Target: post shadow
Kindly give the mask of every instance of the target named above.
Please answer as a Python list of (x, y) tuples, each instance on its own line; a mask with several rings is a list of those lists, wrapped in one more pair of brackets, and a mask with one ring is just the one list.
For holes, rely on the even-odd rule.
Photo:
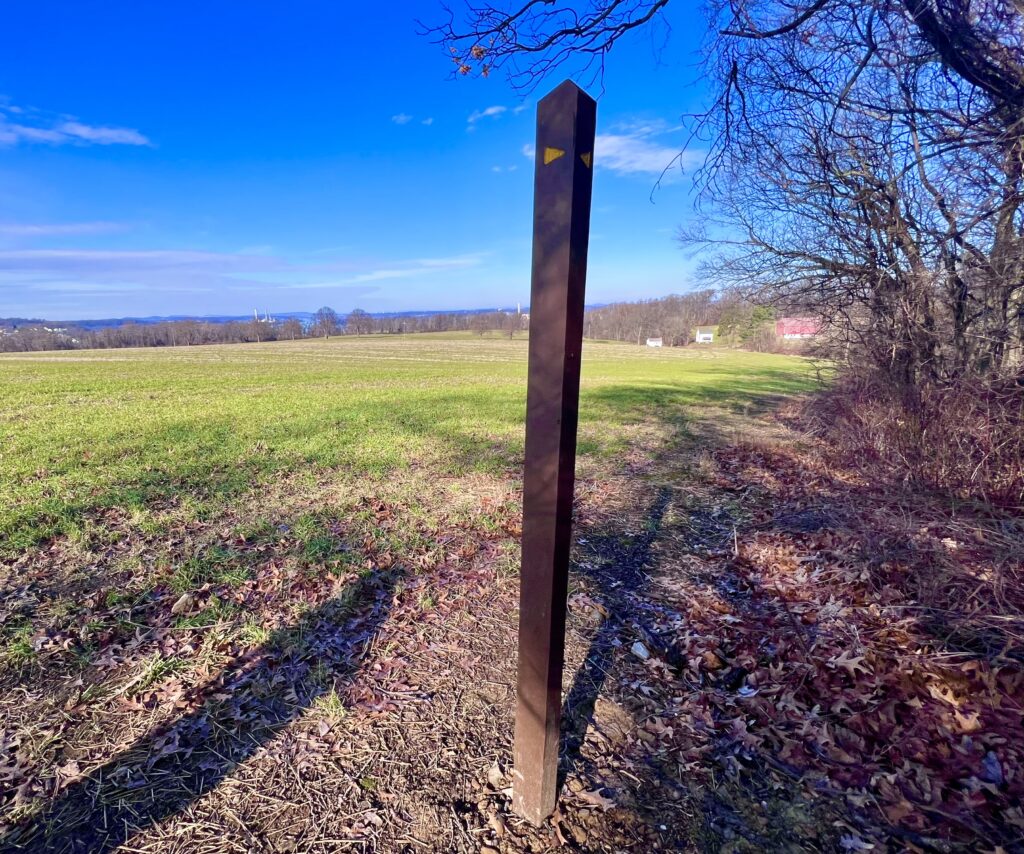
[[(605, 558), (606, 563), (582, 573), (600, 593), (599, 600), (608, 613), (591, 642), (585, 657), (564, 700), (562, 714), (562, 751), (560, 759), (559, 788), (564, 784), (565, 775), (579, 762), (587, 730), (593, 720), (596, 702), (612, 665), (618, 638), (634, 613), (630, 606), (629, 598), (642, 591), (648, 581), (648, 566), (671, 496), (670, 488), (662, 487), (645, 514), (646, 530), (624, 541), (624, 536), (619, 532), (580, 531), (585, 537), (590, 551)], [(645, 631), (643, 641), (650, 645), (659, 646), (657, 638)]]
[[(319, 697), (341, 681), (351, 682), (359, 672), (361, 653), (388, 616), (394, 588), (403, 571), (395, 569), (357, 579), (340, 593), (223, 670), (228, 680), (215, 679), (203, 687), (204, 706), (146, 735), (85, 778), (68, 786), (38, 813), (0, 839), (0, 852), (107, 852), (128, 841), (133, 835), (180, 811), (218, 785), (243, 761), (303, 713)], [(326, 667), (334, 681), (312, 678), (313, 669)]]

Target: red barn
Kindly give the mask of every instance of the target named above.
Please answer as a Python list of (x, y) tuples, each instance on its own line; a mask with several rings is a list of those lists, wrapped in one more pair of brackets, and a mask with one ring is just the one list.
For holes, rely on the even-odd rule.
[(821, 330), (821, 324), (818, 320), (811, 318), (781, 318), (776, 321), (775, 332), (777, 337), (788, 340), (814, 338)]

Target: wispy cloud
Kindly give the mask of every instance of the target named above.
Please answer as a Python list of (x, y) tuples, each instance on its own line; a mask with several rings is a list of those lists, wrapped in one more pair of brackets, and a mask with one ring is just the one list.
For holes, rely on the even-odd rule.
[[(391, 121), (397, 125), (402, 126), (406, 125), (412, 122), (417, 118), (413, 115), (407, 114), (403, 112), (392, 116)], [(419, 124), (430, 127), (434, 122), (435, 120), (433, 116), (420, 119)]]
[(487, 118), (498, 118), (508, 110), (507, 106), (499, 105), (494, 105), (481, 110), (475, 111), (468, 116), (467, 123), (467, 129), (473, 130), (478, 121)]
[(447, 269), (471, 267), (478, 266), (483, 260), (486, 254), (482, 253), (468, 253), (454, 256), (434, 258), (423, 258), (417, 259), (412, 263), (426, 268), (437, 269)]
[[(133, 128), (91, 125), (69, 116), (48, 116), (36, 110), (25, 110), (9, 104), (0, 106), (0, 146), (11, 146), (23, 143), (37, 143), (53, 145), (112, 145), (153, 146), (152, 142), (141, 132)], [(11, 120), (9, 116), (17, 116), (17, 120)]]
[(306, 292), (302, 299), (335, 301), (358, 299), (377, 292), (379, 283), (437, 277), (480, 266), (487, 256), (485, 252), (374, 262), (348, 258), (291, 261), (255, 248), (242, 252), (216, 252), (193, 250), (113, 250), (48, 248), (0, 250), (0, 295), (8, 314), (75, 318), (146, 313), (172, 313), (186, 304), (193, 313), (212, 305), (227, 313), (245, 313), (252, 298), (274, 303), (277, 295)]
[(595, 141), (595, 165), (620, 174), (636, 174), (659, 175), (672, 166), (680, 154), (680, 149), (635, 136), (610, 134), (599, 134)]
[(93, 235), (120, 232), (125, 230), (129, 227), (123, 223), (100, 221), (95, 222), (30, 224), (24, 223), (0, 223), (0, 236), (21, 237), (29, 238), (38, 237)]
[(51, 319), (174, 313), (182, 308), (194, 313), (210, 306), (240, 314), (250, 310), (249, 295), (268, 293), (268, 285), (259, 279), (261, 275), (286, 274), (295, 268), (282, 259), (267, 255), (187, 250), (106, 250), (64, 249), (25, 249), (0, 251), (0, 292), (6, 313), (25, 316), (45, 316)]
[(37, 305), (41, 311), (51, 302), (53, 295), (68, 294), (84, 295), (137, 294), (158, 298), (183, 292), (213, 294), (239, 282), (239, 278), (261, 271), (282, 269), (287, 266), (278, 259), (266, 256), (184, 250), (132, 250), (22, 249), (0, 251), (0, 291), (14, 290), (24, 305)]
[(138, 146), (151, 146), (150, 140), (137, 130), (128, 128), (91, 126), (75, 121), (62, 123), (56, 130), (73, 140), (103, 145), (120, 144)]
[(256, 270), (280, 267), (280, 262), (272, 258), (211, 252), (166, 250), (126, 251), (61, 249), (24, 249), (0, 251), (0, 293), (9, 312), (29, 316), (50, 315), (53, 320), (55, 311), (66, 316), (112, 316), (132, 312), (132, 305), (145, 310), (154, 305), (199, 305)]
[(89, 274), (97, 273), (106, 276), (157, 269), (178, 269), (191, 268), (222, 272), (245, 270), (253, 268), (279, 267), (284, 263), (269, 256), (210, 252), (191, 250), (105, 250), (83, 249), (21, 249), (0, 251), (0, 273), (15, 271), (50, 272)]
[(668, 124), (662, 120), (625, 122), (612, 126), (611, 132), (598, 134), (595, 141), (595, 166), (610, 170), (621, 175), (663, 176), (667, 179), (678, 177), (685, 171), (700, 165), (704, 156), (704, 151), (690, 150), (684, 151), (681, 142), (672, 142), (665, 138), (681, 130), (681, 126)]
[(404, 262), (399, 262), (391, 266), (366, 271), (344, 280), (342, 284), (354, 284), (395, 279), (405, 279), (435, 273), (475, 267), (481, 264), (484, 258), (483, 253), (476, 253), (438, 258), (422, 258)]
[(527, 143), (522, 146), (521, 151), (522, 155), (532, 161), (535, 157), (536, 153), (534, 144)]
[(0, 274), (19, 272), (44, 275), (55, 274), (63, 276), (70, 273), (86, 277), (112, 278), (137, 276), (153, 271), (191, 271), (209, 274), (251, 274), (280, 279), (308, 277), (311, 272), (357, 272), (348, 277), (348, 281), (364, 281), (478, 266), (484, 260), (485, 253), (471, 253), (442, 257), (427, 257), (393, 262), (382, 268), (361, 269), (355, 262), (295, 264), (265, 252), (228, 253), (193, 250), (107, 250), (85, 249), (16, 249), (0, 251)]

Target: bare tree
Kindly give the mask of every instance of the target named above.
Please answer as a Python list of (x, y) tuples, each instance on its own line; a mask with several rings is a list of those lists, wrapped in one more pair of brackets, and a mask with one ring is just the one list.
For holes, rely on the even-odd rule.
[[(726, 301), (717, 299), (712, 290), (700, 290), (692, 293), (636, 302), (622, 302), (587, 310), (584, 322), (585, 336), (590, 338), (626, 341), (640, 345), (649, 337), (661, 337), (667, 346), (681, 346), (691, 341), (695, 326), (717, 324), (724, 309), (737, 305), (737, 298), (731, 294)], [(748, 314), (753, 307), (747, 305)]]
[(290, 340), (302, 339), (304, 330), (301, 322), (296, 318), (288, 318), (280, 325), (280, 333), (281, 337)]
[(696, 126), (712, 146), (702, 185), (711, 230), (702, 234), (721, 250), (707, 271), (719, 282), (737, 283), (766, 298), (819, 311), (837, 329), (846, 348), (864, 355), (907, 390), (967, 373), (987, 373), (1020, 367), (1024, 340), (1022, 242), (1024, 39), (1022, 11), (1003, 0), (946, 0), (942, 4), (825, 2), (791, 5), (734, 0), (716, 5), (709, 64), (719, 84), (719, 102)]
[(510, 339), (514, 338), (516, 332), (522, 330), (522, 324), (521, 315), (514, 312), (502, 312), (501, 319), (502, 329), (507, 333)]
[[(710, 0), (705, 66), (716, 87), (707, 111), (690, 119), (691, 138), (710, 153), (698, 180), (701, 223), (681, 236), (715, 252), (706, 269), (715, 285), (739, 286), (761, 299), (822, 316), (846, 351), (865, 356), (891, 379), (908, 388), (965, 375), (1019, 370), (1024, 359), (1024, 185), (1024, 5), (1012, 0)], [(503, 67), (516, 85), (531, 86), (559, 65), (579, 57), (600, 61), (624, 33), (656, 20), (666, 4), (657, 0), (601, 0), (578, 12), (570, 2), (555, 1), (476, 6), (433, 31), (447, 44), (461, 74), (486, 74)]]
[(246, 325), (248, 328), (247, 333), (249, 337), (257, 343), (261, 342), (263, 338), (263, 324), (259, 319), (255, 318), (252, 320), (248, 321)]
[(488, 76), (495, 70), (503, 69), (517, 88), (530, 90), (550, 72), (567, 62), (573, 62), (579, 70), (597, 76), (603, 72), (605, 56), (622, 37), (632, 30), (656, 22), (669, 0), (604, 0), (590, 4), (588, 9), (580, 10), (577, 4), (552, 0), (527, 0), (518, 3), (470, 6), (462, 19), (447, 8), (447, 21), (437, 26), (421, 26), (423, 32), (447, 46), (456, 74)]
[(324, 306), (315, 313), (311, 328), (313, 334), (329, 339), (332, 334), (338, 334), (339, 328), (339, 321), (338, 316), (332, 308)]
[(347, 316), (345, 324), (346, 331), (357, 335), (373, 333), (373, 318), (364, 310), (356, 308)]

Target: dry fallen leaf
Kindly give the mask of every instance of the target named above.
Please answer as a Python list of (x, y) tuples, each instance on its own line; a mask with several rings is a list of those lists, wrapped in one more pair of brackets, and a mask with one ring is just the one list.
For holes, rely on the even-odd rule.
[(194, 604), (195, 600), (191, 594), (185, 593), (172, 605), (171, 612), (174, 615), (180, 615), (190, 610)]
[(844, 651), (842, 654), (832, 659), (829, 663), (835, 667), (840, 667), (847, 671), (851, 677), (856, 678), (858, 671), (869, 674), (872, 672), (869, 666), (864, 664), (865, 656), (860, 656), (852, 657), (849, 651)]
[(504, 775), (498, 763), (494, 763), (487, 771), (487, 780), (492, 789), (499, 790), (502, 788), (504, 781)]
[(594, 806), (598, 807), (603, 810), (608, 810), (615, 807), (615, 802), (601, 794), (601, 789), (596, 789), (591, 791), (583, 791), (578, 793), (578, 797), (585, 802)]

